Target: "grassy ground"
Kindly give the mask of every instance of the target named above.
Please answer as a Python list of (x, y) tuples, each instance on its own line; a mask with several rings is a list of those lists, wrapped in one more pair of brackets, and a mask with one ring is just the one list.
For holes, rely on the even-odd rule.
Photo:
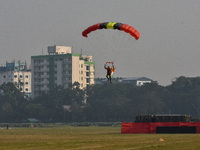
[[(3, 129), (0, 130), (0, 150), (41, 150), (51, 150), (55, 149), (60, 150), (122, 150), (170, 150), (196, 150), (200, 149), (200, 134), (120, 134), (121, 127), (99, 127), (95, 126), (85, 127), (63, 126), (51, 126), (49, 127), (38, 127), (33, 129), (25, 127), (21, 128), (14, 128), (9, 130)], [(161, 137), (164, 141), (158, 141)]]

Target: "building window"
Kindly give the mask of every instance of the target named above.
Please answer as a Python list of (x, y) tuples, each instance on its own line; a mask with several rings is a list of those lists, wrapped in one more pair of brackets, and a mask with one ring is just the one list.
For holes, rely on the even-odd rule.
[(6, 78), (6, 75), (3, 75), (3, 78)]
[(86, 66), (86, 70), (89, 70), (90, 68), (90, 66)]
[(14, 78), (17, 78), (17, 75), (14, 75)]
[(87, 77), (86, 82), (89, 83), (90, 79), (88, 78)]
[(28, 88), (24, 89), (27, 91), (28, 91)]
[(22, 75), (20, 75), (20, 78), (22, 78)]
[(26, 78), (28, 78), (28, 75), (26, 75)]
[(86, 76), (89, 76), (89, 72), (86, 72)]

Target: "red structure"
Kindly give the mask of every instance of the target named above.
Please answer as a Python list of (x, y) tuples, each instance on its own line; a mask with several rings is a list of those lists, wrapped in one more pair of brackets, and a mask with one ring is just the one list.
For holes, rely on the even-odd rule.
[(200, 122), (144, 122), (132, 123), (128, 123), (122, 122), (121, 129), (121, 133), (125, 134), (144, 133), (200, 133)]

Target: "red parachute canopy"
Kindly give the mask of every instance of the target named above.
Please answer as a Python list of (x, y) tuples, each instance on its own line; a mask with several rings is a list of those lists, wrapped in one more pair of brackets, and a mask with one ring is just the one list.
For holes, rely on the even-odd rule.
[(89, 33), (98, 29), (117, 29), (125, 32), (130, 34), (131, 36), (135, 37), (136, 40), (138, 40), (140, 36), (140, 33), (133, 27), (126, 24), (111, 22), (105, 22), (101, 23), (98, 23), (89, 27), (82, 32), (82, 34), (84, 37), (88, 37), (88, 35)]

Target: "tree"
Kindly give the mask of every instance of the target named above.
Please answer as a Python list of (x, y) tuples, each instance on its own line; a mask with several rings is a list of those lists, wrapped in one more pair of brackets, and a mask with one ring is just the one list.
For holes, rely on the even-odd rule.
[(23, 94), (15, 87), (13, 83), (9, 83), (5, 84), (2, 84), (0, 87), (1, 95), (0, 99), (1, 103), (1, 116), (2, 120), (9, 122), (15, 121), (19, 121), (18, 122), (23, 119), (25, 115), (24, 110), (24, 106), (26, 105), (27, 101), (23, 96)]

